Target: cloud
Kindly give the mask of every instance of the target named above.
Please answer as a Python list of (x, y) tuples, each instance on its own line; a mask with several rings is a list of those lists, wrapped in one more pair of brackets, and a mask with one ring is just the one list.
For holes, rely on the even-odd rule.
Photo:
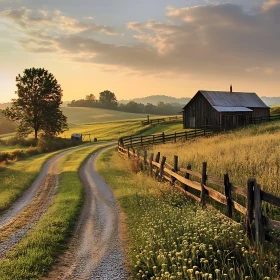
[(15, 10), (8, 10), (1, 12), (0, 16), (16, 24), (25, 37), (19, 39), (25, 50), (33, 52), (50, 51), (59, 53), (63, 57), (76, 61), (101, 65), (115, 69), (120, 67), (144, 74), (161, 74), (173, 72), (179, 75), (215, 77), (225, 77), (234, 76), (241, 77), (265, 76), (280, 72), (280, 59), (279, 55), (280, 43), (280, 16), (279, 1), (270, 1), (265, 3), (258, 12), (248, 14), (240, 5), (232, 4), (212, 4), (200, 6), (178, 8), (168, 7), (166, 14), (166, 21), (131, 22), (127, 23), (127, 29), (134, 39), (134, 44), (126, 45), (120, 45), (118, 41), (120, 38), (116, 36), (114, 43), (106, 43), (100, 37), (92, 36), (92, 34), (104, 34), (111, 35), (116, 34), (112, 28), (88, 20), (84, 22), (68, 16), (59, 11), (52, 12), (44, 10), (38, 11), (33, 11), (23, 8)]
[(262, 74), (271, 75), (275, 73), (275, 69), (274, 68), (266, 67), (262, 67), (256, 66), (254, 67), (250, 67), (246, 69), (246, 72), (251, 73), (260, 73)]
[(10, 9), (0, 12), (0, 17), (11, 21), (20, 27), (30, 30), (37, 29), (39, 28), (51, 31), (55, 31), (56, 33), (63, 32), (64, 34), (76, 32), (83, 32), (88, 34), (96, 32), (106, 33), (113, 36), (114, 32), (110, 27), (104, 25), (100, 25), (94, 22), (90, 23), (78, 20), (75, 18), (64, 15), (61, 11), (57, 10), (56, 11), (40, 10), (33, 10), (24, 7), (16, 9)]

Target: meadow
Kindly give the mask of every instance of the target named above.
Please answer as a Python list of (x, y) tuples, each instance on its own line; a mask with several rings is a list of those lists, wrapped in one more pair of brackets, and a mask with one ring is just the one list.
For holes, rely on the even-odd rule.
[(163, 184), (141, 172), (136, 173), (133, 161), (122, 160), (116, 151), (111, 150), (103, 154), (98, 160), (98, 170), (110, 185), (114, 192), (126, 217), (125, 221), (127, 225), (127, 235), (124, 239), (129, 262), (128, 266), (131, 273), (131, 279), (253, 279), (278, 279), (278, 254), (273, 255), (270, 251), (258, 251), (249, 241), (245, 235), (241, 224), (230, 221), (211, 208), (204, 209), (174, 189), (168, 184)]
[(59, 184), (54, 201), (51, 206), (43, 217), (34, 228), (29, 231), (25, 237), (21, 240), (17, 246), (7, 253), (7, 256), (0, 261), (0, 279), (7, 280), (16, 279), (20, 280), (31, 279), (36, 279), (42, 274), (49, 269), (54, 262), (56, 257), (61, 251), (65, 249), (65, 240), (70, 236), (74, 226), (82, 204), (83, 192), (83, 186), (80, 180), (78, 172), (80, 167), (89, 155), (102, 147), (92, 146), (81, 150), (72, 152), (63, 158), (59, 165), (60, 172), (61, 172)]
[(193, 170), (201, 171), (202, 166), (202, 162), (206, 161), (208, 163), (207, 168), (209, 174), (215, 177), (222, 178), (225, 173), (229, 174), (231, 182), (245, 187), (249, 178), (255, 178), (264, 190), (273, 194), (280, 196), (280, 145), (279, 141), (280, 137), (280, 122), (275, 122), (271, 123), (265, 123), (244, 128), (225, 133), (214, 137), (206, 138), (200, 138), (190, 141), (179, 142), (175, 144), (171, 143), (150, 147), (149, 152), (158, 152), (167, 157), (167, 162), (172, 162), (174, 155), (179, 155), (179, 166), (185, 167), (190, 163)]

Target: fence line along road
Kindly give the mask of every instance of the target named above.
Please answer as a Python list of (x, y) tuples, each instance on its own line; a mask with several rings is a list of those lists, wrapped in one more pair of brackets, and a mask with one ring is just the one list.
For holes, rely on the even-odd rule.
[[(253, 237), (257, 243), (262, 244), (266, 240), (280, 245), (280, 238), (277, 238), (265, 232), (265, 228), (272, 230), (280, 231), (280, 221), (277, 221), (263, 215), (262, 208), (262, 202), (264, 201), (277, 207), (280, 207), (280, 198), (276, 196), (261, 190), (255, 179), (248, 179), (247, 188), (236, 185), (230, 182), (229, 174), (225, 174), (223, 179), (216, 178), (207, 174), (207, 162), (202, 163), (202, 172), (193, 171), (190, 164), (185, 168), (178, 167), (178, 156), (175, 155), (173, 165), (166, 162), (167, 158), (163, 156), (160, 162), (160, 153), (158, 152), (154, 158), (153, 152), (149, 157), (145, 149), (142, 156), (139, 150), (137, 151), (133, 148), (129, 148), (119, 145), (117, 150), (121, 156), (136, 161), (139, 170), (146, 171), (150, 176), (154, 176), (160, 180), (164, 180), (169, 181), (171, 185), (177, 188), (203, 205), (210, 205), (209, 202), (215, 201), (226, 207), (226, 216), (231, 220), (233, 216), (233, 210), (241, 213), (245, 218), (244, 222), (248, 236)], [(217, 191), (214, 186), (219, 189), (223, 191)]]

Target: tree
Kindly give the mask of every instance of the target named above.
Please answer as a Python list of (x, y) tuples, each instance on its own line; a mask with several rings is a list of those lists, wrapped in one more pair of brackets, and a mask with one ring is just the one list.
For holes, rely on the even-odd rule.
[(101, 92), (99, 98), (99, 102), (102, 107), (108, 109), (116, 109), (118, 105), (116, 97), (114, 93), (108, 90), (104, 90), (106, 91)]
[(94, 94), (89, 94), (91, 95), (86, 95), (86, 100), (96, 102), (96, 96), (95, 98)]
[(17, 91), (15, 92), (18, 96), (18, 98), (12, 100), (12, 106), (3, 111), (4, 115), (9, 119), (18, 123), (17, 131), (20, 136), (25, 136), (34, 131), (36, 141), (39, 133), (41, 131), (48, 135), (53, 136), (66, 130), (67, 128), (67, 119), (59, 108), (62, 103), (61, 99), (62, 97), (62, 89), (53, 75), (43, 68), (31, 68), (29, 69), (25, 69), (22, 76), (19, 74), (16, 78), (16, 83)]

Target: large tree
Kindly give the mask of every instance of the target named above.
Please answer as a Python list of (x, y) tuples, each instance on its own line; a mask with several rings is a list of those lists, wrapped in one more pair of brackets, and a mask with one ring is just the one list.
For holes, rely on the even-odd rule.
[(41, 131), (48, 135), (54, 136), (66, 130), (67, 128), (67, 119), (60, 109), (62, 94), (62, 89), (53, 75), (43, 68), (32, 68), (28, 69), (25, 69), (22, 76), (19, 74), (16, 78), (16, 85), (17, 89), (15, 93), (18, 95), (18, 98), (12, 100), (12, 106), (3, 111), (4, 115), (9, 119), (18, 123), (17, 131), (20, 135), (25, 136), (34, 131), (35, 139), (39, 138), (37, 134)]
[(99, 102), (102, 107), (108, 109), (116, 109), (118, 105), (117, 100), (117, 99), (114, 93), (108, 90), (105, 90), (99, 94)]

